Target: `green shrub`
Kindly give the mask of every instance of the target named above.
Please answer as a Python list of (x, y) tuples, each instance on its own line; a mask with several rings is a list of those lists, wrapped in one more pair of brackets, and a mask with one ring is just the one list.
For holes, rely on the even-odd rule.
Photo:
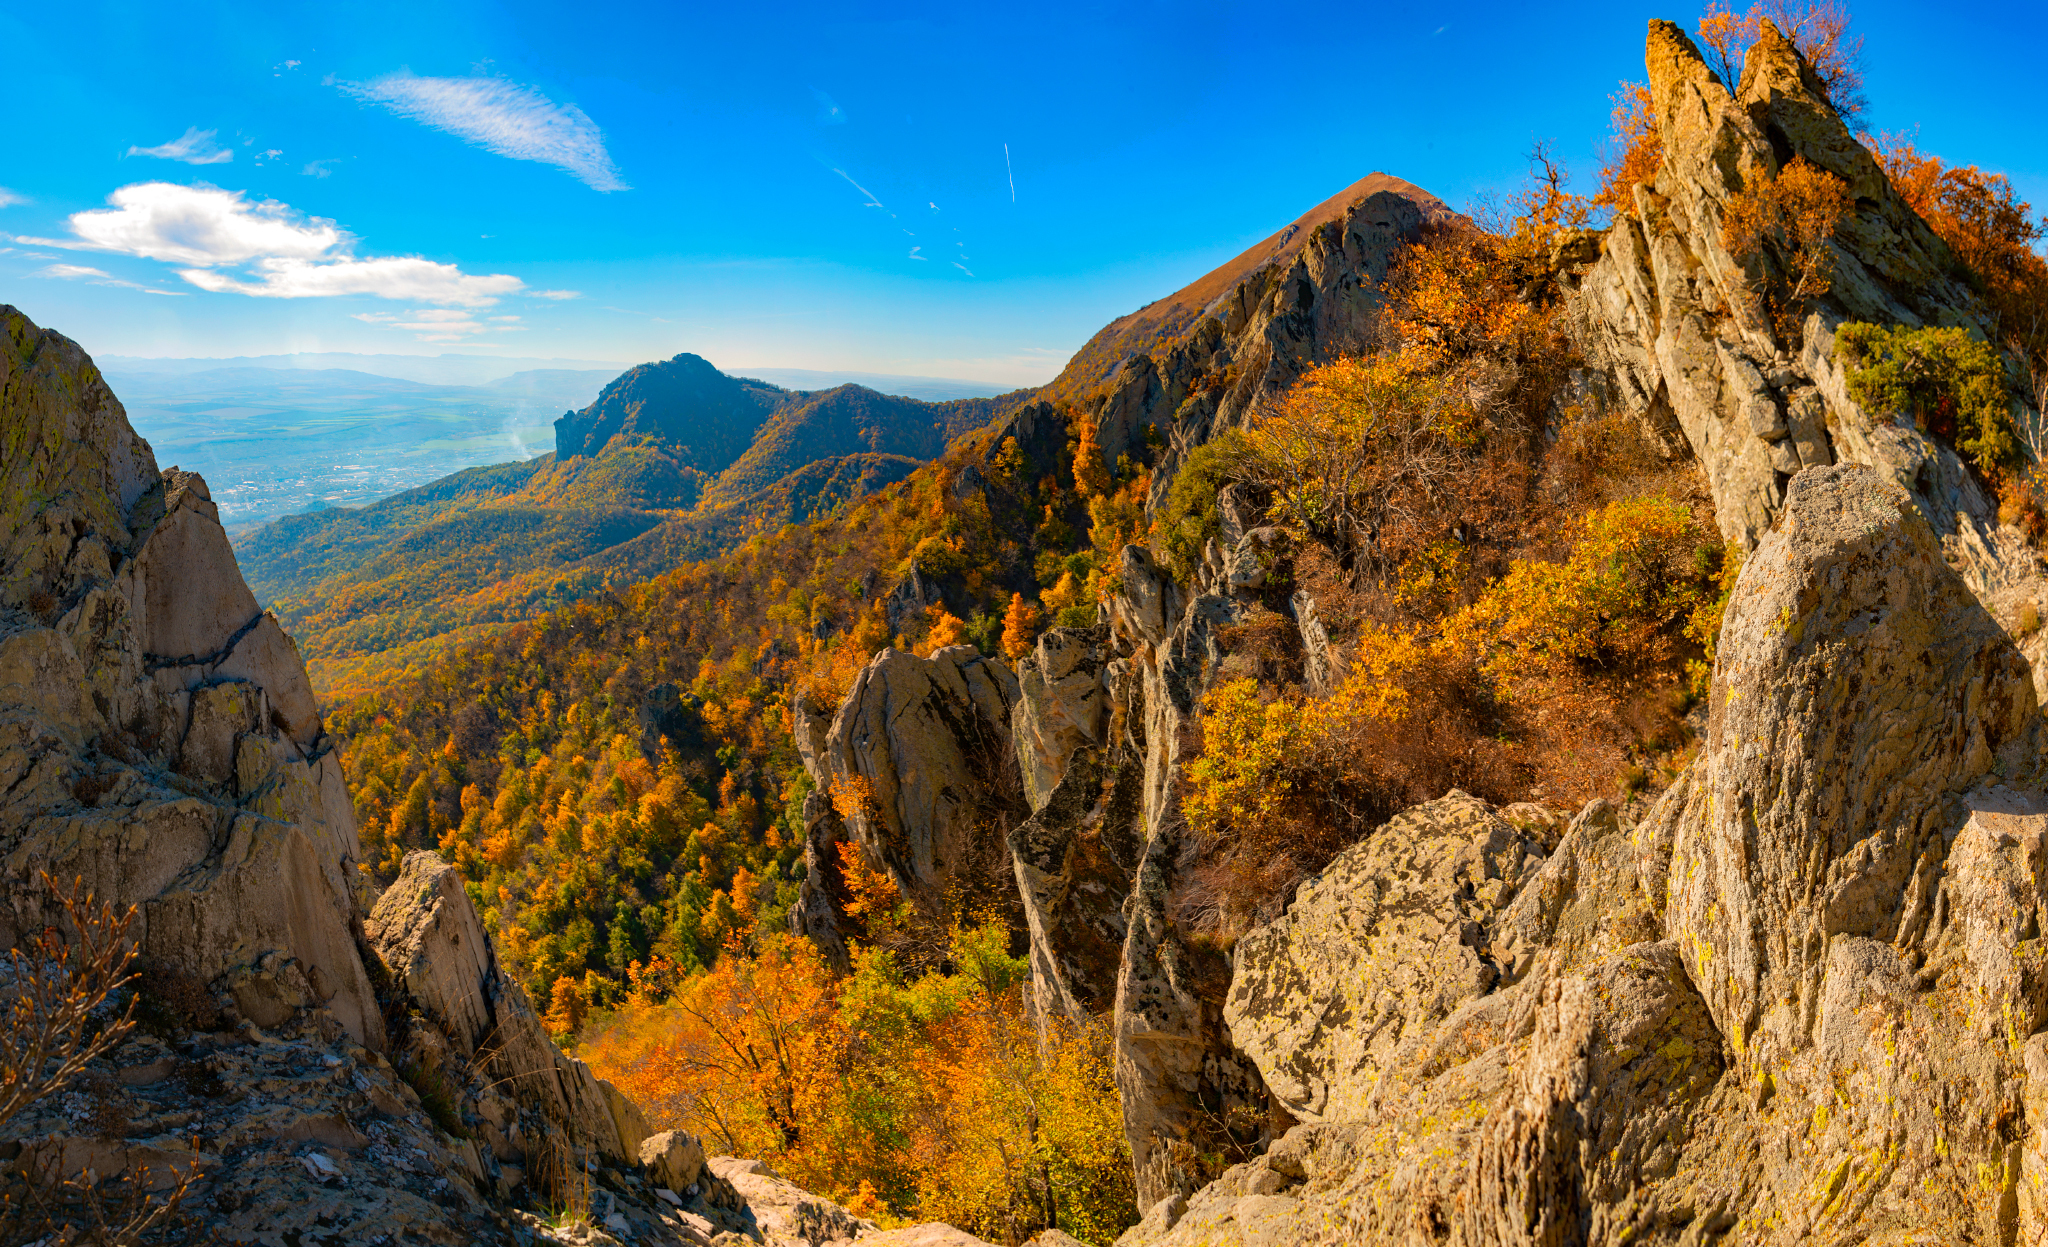
[(2012, 428), (2002, 358), (1988, 343), (1961, 328), (1912, 328), (1851, 322), (1839, 328), (1837, 342), (1848, 364), (1849, 396), (1872, 413), (1909, 412), (1919, 427), (1949, 442), (1986, 477), (1995, 480), (2024, 460)]
[(1159, 521), (1163, 560), (1177, 581), (1190, 582), (1208, 541), (1221, 533), (1218, 492), (1235, 477), (1243, 452), (1242, 438), (1235, 430), (1223, 432), (1192, 451), (1174, 479)]

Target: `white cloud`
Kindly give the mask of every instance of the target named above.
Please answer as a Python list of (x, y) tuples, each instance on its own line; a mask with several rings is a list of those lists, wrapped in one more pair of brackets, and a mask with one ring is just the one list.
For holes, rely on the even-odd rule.
[(557, 104), (535, 89), (499, 78), (428, 78), (401, 71), (363, 83), (339, 83), (342, 89), (359, 99), (383, 105), (396, 114), (456, 136), (501, 156), (555, 165), (602, 193), (629, 189), (605, 149), (602, 132), (578, 106)]
[(302, 168), (302, 175), (325, 179), (331, 175), (331, 170), (327, 167), (340, 162), (337, 158), (327, 158), (310, 162)]
[(495, 316), (480, 322), (471, 311), (447, 309), (416, 309), (405, 313), (357, 313), (353, 318), (375, 325), (410, 331), (422, 342), (437, 343), (459, 342), (483, 333), (516, 331), (523, 329), (516, 316)]
[(4, 187), (0, 187), (0, 208), (28, 203), (29, 201), (27, 197)]
[(108, 198), (112, 208), (75, 213), (68, 222), (78, 241), (19, 238), (21, 242), (137, 256), (181, 265), (180, 278), (205, 291), (262, 297), (295, 298), (363, 295), (447, 306), (486, 307), (525, 288), (517, 276), (464, 274), (456, 265), (415, 257), (360, 257), (352, 253), (355, 240), (332, 221), (300, 214), (275, 201), (251, 202), (241, 193), (205, 186), (186, 187), (157, 182), (124, 186)]
[(151, 182), (122, 187), (107, 198), (112, 207), (72, 214), (69, 226), (82, 242), (73, 244), (37, 239), (43, 245), (74, 246), (189, 265), (211, 266), (277, 258), (312, 260), (326, 255), (350, 241), (332, 220), (298, 215), (281, 203), (249, 203), (242, 194), (210, 187)]
[(131, 146), (126, 155), (139, 155), (178, 161), (195, 165), (205, 165), (229, 162), (234, 158), (232, 150), (221, 148), (214, 142), (217, 131), (212, 129), (201, 131), (194, 127), (188, 127), (187, 131), (178, 138), (154, 147)]
[(183, 297), (186, 292), (160, 290), (137, 283), (114, 277), (102, 270), (94, 267), (65, 264), (51, 264), (41, 271), (42, 275), (69, 280), (86, 280), (93, 284), (133, 289), (150, 294)]
[(535, 290), (526, 292), (535, 297), (557, 300), (568, 300), (582, 297), (581, 292), (570, 290)]

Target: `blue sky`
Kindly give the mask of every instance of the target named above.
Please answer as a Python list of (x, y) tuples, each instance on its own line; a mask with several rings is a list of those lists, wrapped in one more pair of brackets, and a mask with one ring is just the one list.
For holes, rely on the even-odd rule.
[[(692, 350), (722, 365), (859, 369), (1027, 384), (1045, 381), (1100, 324), (1177, 287), (1371, 170), (1394, 172), (1463, 207), (1477, 194), (1514, 186), (1531, 142), (1548, 137), (1582, 175), (1595, 167), (1615, 81), (1639, 76), (1646, 19), (1696, 20), (1694, 9), (1584, 3), (1561, 17), (1524, 6), (1022, 5), (182, 4), (16, 5), (0, 9), (0, 69), (17, 117), (0, 164), (0, 297), (103, 355), (220, 356), (306, 350), (494, 353), (632, 362)], [(2031, 200), (2048, 205), (2048, 129), (2038, 124), (2048, 6), (1857, 4), (1876, 128), (1913, 129), (1926, 149), (2008, 173)]]

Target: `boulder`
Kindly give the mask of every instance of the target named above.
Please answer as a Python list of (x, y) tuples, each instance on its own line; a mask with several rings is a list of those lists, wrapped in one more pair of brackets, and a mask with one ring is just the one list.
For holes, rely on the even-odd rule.
[(652, 1180), (674, 1192), (682, 1193), (697, 1182), (705, 1163), (705, 1155), (700, 1142), (688, 1134), (678, 1131), (664, 1131), (641, 1140), (638, 1151), (639, 1162)]
[(810, 1193), (786, 1181), (761, 1161), (715, 1156), (706, 1163), (707, 1170), (738, 1193), (748, 1211), (750, 1237), (774, 1247), (814, 1247), (851, 1240), (877, 1230), (876, 1223), (857, 1217), (836, 1203)]
[[(897, 1229), (881, 1231), (863, 1236), (857, 1241), (865, 1247), (994, 1247), (986, 1241), (950, 1225), (939, 1222), (927, 1222)], [(1030, 1241), (1040, 1247), (1062, 1247), (1066, 1244), (1078, 1244), (1075, 1240), (1056, 1231), (1047, 1231), (1059, 1237), (1049, 1238), (1042, 1234)]]
[(1489, 931), (1543, 858), (1537, 845), (1476, 798), (1455, 790), (1437, 801), (1405, 811), (1340, 855), (1313, 881), (1303, 884), (1284, 916), (1243, 936), (1233, 953), (1235, 969), (1223, 1015), (1234, 1045), (1257, 1063), (1268, 1089), (1297, 1120), (1309, 1123), (1365, 1119), (1388, 1080), (1402, 1081), (1443, 1021), (1502, 984), (1502, 967), (1496, 962)]
[(1936, 917), (1935, 874), (1953, 839), (1955, 803), (1985, 777), (2018, 775), (2038, 766), (2039, 726), (2030, 673), (2016, 649), (1943, 559), (1940, 545), (1907, 492), (1871, 469), (1845, 466), (1804, 472), (1792, 484), (1783, 521), (1744, 568), (1724, 619), (1705, 746), (1695, 765), (1671, 849), (1665, 920), (1720, 1025), (1745, 1059), (1767, 1068), (1806, 1045), (1832, 938), (1846, 936), (1914, 945)]

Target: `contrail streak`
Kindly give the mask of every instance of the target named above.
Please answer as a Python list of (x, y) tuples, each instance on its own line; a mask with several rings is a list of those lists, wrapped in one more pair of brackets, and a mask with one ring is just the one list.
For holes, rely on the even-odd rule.
[(1008, 177), (1010, 194), (1013, 202), (1015, 202), (1014, 172), (1012, 167), (1009, 149), (1006, 142), (1003, 147), (1005, 153), (1006, 173)]

